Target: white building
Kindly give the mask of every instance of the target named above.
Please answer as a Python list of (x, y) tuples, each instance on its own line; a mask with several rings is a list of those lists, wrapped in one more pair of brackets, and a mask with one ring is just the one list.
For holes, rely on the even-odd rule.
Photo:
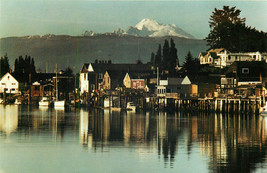
[(160, 79), (159, 84), (157, 87), (157, 96), (162, 97), (177, 97), (179, 93), (180, 94), (189, 94), (187, 95), (193, 94), (197, 94), (197, 85), (192, 85), (192, 84), (189, 78), (187, 76), (183, 78), (168, 78), (165, 80), (161, 80)]
[(227, 50), (223, 48), (218, 48), (220, 49), (212, 49), (207, 52), (203, 52), (199, 54), (200, 65), (201, 64), (208, 64), (212, 65), (216, 67), (221, 67), (221, 68), (226, 66), (227, 64), (226, 65), (228, 54), (231, 53)]
[(6, 73), (0, 80), (0, 93), (10, 93), (15, 94), (19, 93), (19, 83), (10, 73)]
[(233, 62), (238, 61), (262, 61), (262, 56), (260, 52), (246, 52), (244, 53), (230, 53), (228, 56), (227, 61), (227, 65), (231, 65)]
[(219, 67), (222, 68), (232, 64), (233, 62), (238, 61), (260, 61), (265, 60), (267, 63), (267, 53), (254, 52), (236, 53), (232, 53), (227, 50), (223, 48), (218, 48), (220, 49), (212, 49), (207, 52), (201, 52), (199, 55), (200, 64), (208, 64), (215, 67)]

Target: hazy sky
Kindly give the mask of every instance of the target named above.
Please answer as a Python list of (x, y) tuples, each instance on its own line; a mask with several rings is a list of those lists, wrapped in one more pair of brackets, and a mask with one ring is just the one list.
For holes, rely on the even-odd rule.
[(209, 32), (209, 24), (208, 26), (209, 17), (215, 8), (221, 9), (224, 5), (235, 6), (242, 10), (241, 17), (246, 17), (246, 21), (247, 25), (254, 27), (259, 30), (267, 31), (267, 1), (180, 1), (119, 1), (96, 1), (84, 0), (80, 1), (68, 0), (30, 0), (26, 1), (20, 0), (0, 0), (0, 37), (32, 35), (57, 34), (80, 35), (86, 30), (92, 30), (97, 33), (110, 32), (118, 28), (126, 29), (129, 26), (134, 26), (144, 18), (150, 18), (154, 19), (160, 23), (168, 24), (172, 23), (175, 24), (197, 38), (205, 38)]

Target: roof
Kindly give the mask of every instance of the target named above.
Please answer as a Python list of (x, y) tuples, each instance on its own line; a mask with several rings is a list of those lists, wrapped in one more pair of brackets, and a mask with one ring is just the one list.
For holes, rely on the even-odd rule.
[[(148, 72), (152, 71), (151, 69), (151, 65), (149, 64), (117, 64), (99, 63), (91, 63), (91, 64), (93, 68), (94, 72), (99, 73), (104, 73), (109, 70), (113, 71), (130, 72), (130, 71), (135, 72)], [(90, 64), (86, 64), (88, 63), (84, 64), (81, 70), (81, 72), (85, 72), (87, 69), (87, 73)]]
[(2, 77), (0, 80), (1, 81), (4, 77), (8, 75), (12, 76), (15, 80), (16, 81), (18, 82), (18, 80), (8, 72), (3, 76)]
[[(235, 76), (234, 70), (235, 71), (239, 82), (245, 82), (260, 81), (261, 76), (262, 77), (266, 77), (267, 75), (267, 65), (265, 62), (259, 61), (236, 61), (230, 66), (226, 69), (225, 73), (227, 76), (231, 76), (231, 74), (234, 78)], [(248, 68), (248, 73), (245, 73), (241, 71), (245, 68)]]
[(218, 54), (214, 52), (209, 52), (209, 55), (214, 59), (216, 59), (220, 57), (216, 55)]
[(225, 50), (228, 52), (230, 52), (224, 48), (218, 48), (216, 49), (211, 49), (207, 52), (213, 52), (218, 54), (219, 53), (220, 53)]
[(108, 74), (111, 80), (111, 88), (114, 88), (118, 86), (122, 86), (124, 77), (125, 77), (125, 73), (122, 73), (118, 71), (110, 70), (105, 72), (109, 73)]

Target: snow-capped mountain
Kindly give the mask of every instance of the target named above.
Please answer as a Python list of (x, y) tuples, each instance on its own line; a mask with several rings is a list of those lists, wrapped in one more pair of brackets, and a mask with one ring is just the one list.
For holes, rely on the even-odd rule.
[(118, 29), (113, 31), (114, 34), (119, 34), (117, 35), (125, 34), (125, 32), (122, 28), (118, 28)]
[[(123, 29), (119, 28), (110, 33), (110, 32), (104, 34), (107, 35), (115, 34), (118, 35), (130, 35), (142, 37), (155, 37), (174, 36), (186, 38), (194, 38), (192, 35), (186, 32), (174, 24), (161, 24), (156, 21), (152, 19), (144, 19), (134, 26), (130, 26), (124, 31)], [(84, 31), (86, 32), (82, 35), (85, 36), (95, 36), (98, 34), (96, 34), (92, 31)]]
[[(140, 36), (158, 37), (167, 36), (175, 36), (187, 38), (194, 38), (192, 35), (186, 32), (174, 24), (161, 24), (156, 21), (152, 19), (143, 19), (133, 28), (137, 28), (135, 29), (139, 30)], [(131, 32), (126, 34), (130, 34), (131, 36)]]
[(91, 31), (86, 31), (81, 35), (84, 36), (92, 36), (96, 35), (95, 32), (94, 32), (90, 30)]

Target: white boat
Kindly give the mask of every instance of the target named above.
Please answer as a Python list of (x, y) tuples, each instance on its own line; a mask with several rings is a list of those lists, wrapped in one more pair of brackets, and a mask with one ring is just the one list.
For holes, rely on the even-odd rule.
[(17, 98), (14, 103), (14, 104), (19, 105), (21, 105), (22, 104), (20, 100), (19, 102)]
[(61, 101), (56, 100), (55, 102), (54, 100), (54, 106), (55, 108), (60, 107), (65, 107), (66, 105), (65, 100)]
[(133, 102), (128, 102), (127, 105), (126, 109), (132, 111), (136, 111), (136, 107)]
[(53, 102), (48, 98), (50, 97), (42, 97), (41, 101), (39, 101), (39, 106), (42, 106), (47, 107), (51, 106)]
[(263, 116), (267, 116), (267, 103), (266, 101), (265, 106), (261, 107), (260, 110), (260, 114)]
[(56, 65), (56, 84), (55, 82), (56, 88), (56, 97), (54, 103), (54, 108), (64, 108), (66, 105), (65, 100), (58, 100), (58, 83), (57, 68), (57, 63)]

